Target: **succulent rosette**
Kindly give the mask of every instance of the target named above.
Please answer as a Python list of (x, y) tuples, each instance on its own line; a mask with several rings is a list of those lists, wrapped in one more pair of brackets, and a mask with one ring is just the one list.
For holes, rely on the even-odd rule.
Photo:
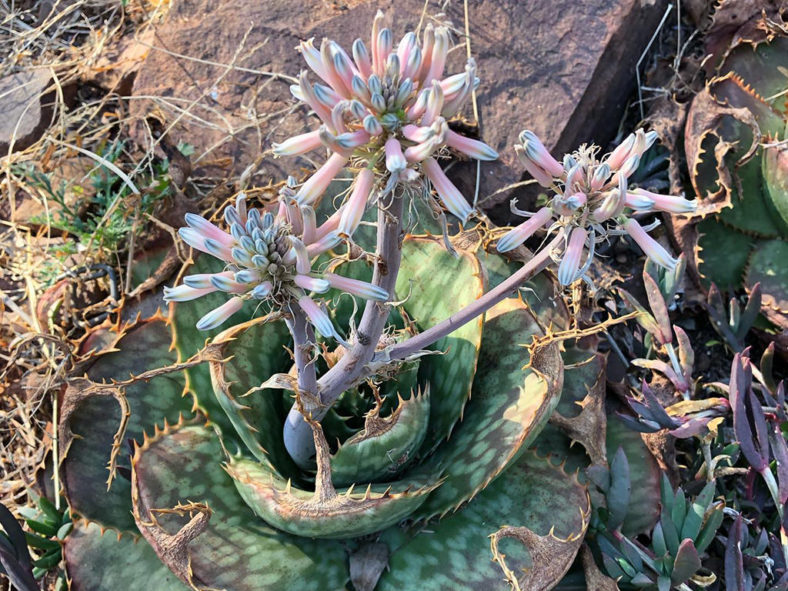
[[(81, 517), (66, 544), (66, 559), (74, 589), (118, 589), (131, 579), (157, 590), (196, 589), (254, 590), (351, 588), (404, 589), (417, 580), (420, 588), (505, 589), (507, 578), (528, 583), (520, 564), (503, 555), (510, 542), (526, 553), (539, 551), (514, 525), (561, 541), (549, 579), (558, 582), (579, 548), (589, 511), (586, 489), (572, 474), (527, 450), (560, 400), (563, 366), (556, 342), (536, 350), (533, 357), (521, 346), (544, 334), (544, 326), (567, 326), (566, 308), (554, 305), (555, 285), (543, 274), (527, 284), (523, 297), (515, 293), (425, 350), (398, 360), (376, 357), (370, 378), (347, 389), (314, 430), (317, 454), (313, 467), (302, 470), (288, 455), (281, 436), (288, 412), (298, 399), (294, 355), (299, 354), (287, 326), (299, 308), (241, 306), (226, 330), (197, 324), (230, 297), (258, 301), (253, 293), (271, 277), (243, 274), (265, 268), (232, 249), (251, 247), (238, 226), (249, 235), (279, 227), (271, 244), (297, 236), (309, 250), (309, 232), (296, 231), (286, 210), (256, 214), (240, 200), (224, 212), (237, 246), (192, 216), (184, 238), (198, 250), (206, 250), (187, 271), (182, 285), (194, 290), (216, 288), (189, 301), (179, 301), (186, 288), (169, 289), (170, 311), (122, 329), (94, 334), (89, 343), (111, 345), (93, 358), (78, 392), (122, 390), (131, 412), (125, 438), (132, 446), (121, 445), (110, 417), (118, 415), (111, 396), (89, 396), (69, 415), (60, 433), (68, 451), (61, 470), (72, 511)], [(403, 241), (401, 271), (388, 303), (390, 314), (377, 351), (385, 353), (404, 338), (425, 331), (507, 280), (513, 264), (496, 253), (485, 251), (481, 234), (465, 233), (452, 239), (456, 254), (446, 250), (442, 237), (412, 236)], [(323, 293), (333, 324), (342, 328), (356, 323), (357, 296), (340, 286)], [(319, 377), (349, 353), (331, 338), (308, 346)], [(383, 551), (389, 567), (374, 585), (363, 587), (356, 571), (358, 556)], [(373, 268), (363, 258), (332, 265), (334, 274), (351, 282), (368, 282)], [(310, 251), (311, 271), (305, 266), (285, 276), (327, 276), (316, 272), (328, 255)], [(107, 491), (107, 463), (115, 438), (118, 447), (117, 474)], [(275, 247), (285, 264), (298, 264), (287, 249)], [(130, 384), (101, 382), (126, 379), (130, 373), (143, 378)], [(277, 289), (265, 290), (275, 304)]]
[(547, 205), (534, 212), (521, 211), (512, 205), (513, 212), (530, 218), (499, 238), (497, 247), (498, 252), (508, 252), (519, 246), (539, 230), (560, 234), (564, 247), (555, 250), (554, 259), (558, 264), (558, 280), (563, 285), (568, 285), (584, 277), (593, 260), (596, 244), (613, 235), (628, 234), (655, 264), (672, 271), (678, 262), (667, 250), (649, 235), (648, 231), (659, 225), (659, 220), (645, 227), (634, 216), (651, 212), (690, 213), (695, 211), (696, 203), (679, 196), (667, 196), (629, 186), (629, 178), (637, 169), (641, 158), (658, 137), (655, 132), (645, 132), (641, 129), (630, 135), (608, 155), (598, 158), (600, 149), (596, 146), (582, 146), (575, 152), (565, 155), (561, 163), (553, 157), (534, 133), (528, 130), (521, 132), (520, 143), (515, 148), (526, 169), (538, 183), (554, 192)]
[[(369, 48), (360, 38), (352, 44), (352, 57), (334, 41), (324, 39), (318, 50), (311, 39), (302, 43), (299, 48), (308, 66), (321, 82), (312, 83), (307, 72), (300, 73), (299, 83), (290, 87), (294, 96), (308, 106), (322, 123), (318, 129), (274, 145), (274, 155), (292, 156), (323, 148), (330, 150), (330, 157), (299, 189), (295, 197), (300, 204), (312, 204), (324, 193), (331, 182), (345, 166), (374, 172), (386, 178), (384, 192), (391, 191), (400, 184), (426, 179), (430, 181), (444, 207), (463, 222), (472, 214), (471, 206), (444, 173), (436, 158), (447, 148), (477, 160), (495, 160), (498, 153), (485, 143), (462, 135), (449, 128), (448, 121), (459, 113), (478, 84), (474, 59), (469, 59), (464, 72), (443, 77), (450, 46), (450, 35), (448, 27), (426, 24), (421, 40), (414, 32), (408, 32), (395, 46), (391, 29), (381, 27), (384, 13), (378, 12), (374, 20)], [(357, 179), (354, 206), (362, 210), (372, 196), (372, 185), (359, 175)]]

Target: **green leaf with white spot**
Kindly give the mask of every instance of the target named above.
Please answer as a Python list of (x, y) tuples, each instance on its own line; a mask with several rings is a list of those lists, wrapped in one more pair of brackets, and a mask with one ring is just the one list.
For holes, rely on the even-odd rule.
[[(212, 430), (201, 426), (184, 426), (168, 429), (147, 443), (135, 456), (134, 468), (137, 485), (135, 507), (147, 523), (152, 508), (169, 508), (188, 501), (207, 504), (213, 512), (206, 528), (187, 548), (193, 583), (200, 586), (228, 591), (321, 591), (325, 589), (343, 590), (348, 579), (347, 560), (344, 546), (338, 542), (297, 537), (275, 530), (255, 516), (238, 494), (232, 481), (223, 469), (221, 462), (224, 453)], [(158, 525), (145, 525), (141, 528), (147, 536), (157, 535), (155, 528), (162, 527), (167, 534), (174, 534), (188, 521), (188, 517), (166, 514), (157, 514)]]
[(518, 526), (523, 526), (552, 545), (550, 555), (551, 565), (540, 563), (532, 572), (538, 577), (551, 577), (520, 587), (524, 589), (550, 588), (558, 582), (569, 567), (581, 543), (591, 509), (585, 488), (576, 479), (548, 461), (529, 451), (462, 510), (439, 521), (416, 526), (409, 536), (396, 527), (382, 532), (381, 539), (390, 545), (392, 552), (388, 570), (383, 573), (375, 591), (392, 591), (412, 588), (417, 580), (420, 591), (435, 591), (449, 589), (456, 591), (501, 590), (510, 589), (500, 565), (490, 559), (490, 536), (506, 525), (510, 537), (498, 536), (498, 551), (506, 555), (502, 562), (514, 574), (533, 567), (530, 550), (517, 536), (526, 535)]
[[(257, 311), (254, 302), (246, 302), (241, 310), (232, 316), (227, 325), (207, 331), (198, 331), (195, 324), (206, 314), (226, 302), (230, 296), (222, 292), (215, 292), (191, 301), (170, 304), (170, 316), (175, 337), (174, 342), (179, 361), (187, 360), (203, 348), (208, 338), (214, 337), (223, 331), (227, 326), (244, 323), (256, 316), (262, 316), (264, 311)], [(233, 431), (232, 427), (213, 394), (209, 372), (208, 363), (203, 363), (185, 370), (187, 387), (194, 396), (200, 409), (228, 435)], [(186, 269), (185, 274), (217, 273), (224, 270), (224, 263), (212, 256), (195, 254), (197, 261)]]
[(118, 538), (117, 532), (109, 530), (103, 532), (99, 524), (77, 521), (74, 525), (74, 530), (66, 537), (64, 545), (64, 555), (66, 567), (71, 583), (69, 587), (70, 591), (105, 591), (117, 589), (147, 589), (158, 591), (186, 591), (190, 588), (179, 580), (167, 566), (163, 564), (150, 545), (138, 535), (125, 534)]
[(510, 297), (487, 312), (479, 366), (473, 385), (473, 394), (465, 409), (466, 419), (457, 425), (450, 439), (419, 467), (414, 469), (414, 473), (446, 472), (446, 479), (416, 514), (420, 519), (442, 514), (458, 507), (479, 492), (501, 473), (537, 436), (557, 404), (561, 388), (562, 365), (557, 345), (550, 345), (530, 360), (526, 349), (517, 345), (530, 343), (532, 336), (541, 332), (532, 314), (521, 300)]
[[(459, 250), (456, 257), (447, 250), (441, 240), (424, 237), (411, 237), (403, 243), (402, 263), (396, 286), (397, 299), (408, 299), (402, 306), (410, 317), (417, 321), (420, 329), (425, 330), (450, 316), (481, 296), (485, 289), (481, 268), (478, 259), (471, 253)], [(431, 348), (444, 354), (431, 356), (423, 361), (420, 368), (420, 381), (424, 384), (429, 383), (432, 396), (429, 433), (425, 442), (425, 449), (431, 449), (449, 435), (462, 414), (470, 393), (477, 362), (482, 332), (482, 319), (478, 318), (466, 324), (446, 337), (437, 341)]]
[(406, 400), (402, 400), (397, 408), (387, 417), (379, 417), (376, 411), (367, 416), (364, 429), (343, 443), (331, 457), (331, 466), (332, 480), (335, 486), (347, 486), (354, 483), (389, 481), (396, 477), (411, 463), (423, 441), (427, 431), (430, 407), (429, 390), (423, 394), (415, 395)]
[[(63, 461), (61, 473), (70, 505), (74, 513), (107, 527), (132, 531), (136, 529), (130, 511), (130, 482), (120, 471), (107, 491), (108, 465), (113, 439), (120, 420), (120, 409), (116, 401), (109, 397), (93, 397), (82, 402), (70, 419), (70, 428), (77, 437), (73, 440)], [(124, 380), (152, 369), (164, 367), (175, 362), (175, 354), (170, 350), (171, 334), (163, 319), (153, 319), (142, 322), (128, 331), (117, 344), (118, 351), (99, 356), (87, 371), (88, 377), (94, 381)], [(143, 431), (150, 431), (165, 419), (176, 423), (181, 413), (188, 413), (192, 407), (192, 397), (183, 397), (184, 383), (180, 373), (171, 373), (128, 386), (125, 390), (131, 413), (124, 439), (142, 441)], [(125, 444), (121, 449), (118, 464), (120, 468), (129, 468), (128, 448)]]

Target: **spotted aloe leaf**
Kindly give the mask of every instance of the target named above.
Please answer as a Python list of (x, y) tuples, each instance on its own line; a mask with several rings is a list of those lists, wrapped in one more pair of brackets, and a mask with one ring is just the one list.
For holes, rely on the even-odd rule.
[(133, 585), (141, 589), (155, 589), (159, 591), (185, 591), (190, 588), (177, 578), (173, 573), (158, 557), (151, 546), (141, 539), (139, 534), (126, 533), (120, 536), (114, 531), (104, 530), (97, 524), (78, 520), (65, 542), (65, 562), (71, 581), (70, 590), (75, 591), (93, 591), (106, 589), (121, 588), (133, 581)]
[[(314, 584), (341, 590), (347, 579), (347, 555), (358, 543), (333, 541), (385, 530), (402, 541), (418, 534), (421, 524), (406, 530), (396, 524), (406, 517), (423, 519), (448, 513), (480, 495), (505, 476), (544, 425), (558, 401), (563, 365), (556, 344), (540, 349), (530, 359), (526, 345), (547, 326), (565, 321), (564, 309), (552, 303), (553, 283), (540, 277), (518, 296), (503, 301), (480, 321), (436, 344), (434, 353), (389, 372), (378, 390), (384, 398), (377, 417), (358, 401), (361, 385), (349, 392), (333, 418), (348, 430), (331, 454), (337, 469), (334, 495), (317, 496), (312, 475), (297, 469), (284, 450), (280, 433), (292, 400), (290, 343), (279, 314), (262, 315), (215, 335), (205, 349), (205, 333), (196, 332), (190, 324), (216, 303), (206, 300), (171, 308), (178, 358), (186, 361), (198, 352), (208, 362), (188, 369), (186, 384), (214, 429), (181, 422), (158, 431), (140, 447), (134, 461), (132, 489), (136, 524), (162, 559), (184, 581), (198, 588), (251, 589), (312, 588)], [(403, 316), (392, 312), (391, 324), (401, 330), (404, 318), (417, 318), (422, 331), (480, 295), (489, 275), (497, 282), (507, 262), (480, 250), (480, 239), (458, 243), (456, 258), (436, 238), (408, 238), (398, 292), (405, 299)], [(551, 536), (525, 514), (521, 526), (499, 533), (498, 559), (506, 566), (502, 551), (513, 537), (526, 544), (533, 557), (559, 549), (568, 564), (580, 544), (575, 537)], [(561, 470), (551, 467), (582, 496), (570, 509), (581, 525), (567, 534), (582, 531), (587, 507), (583, 488)], [(512, 516), (486, 530), (480, 548), (498, 526), (519, 522), (517, 498), (506, 501), (496, 493)], [(165, 399), (150, 412), (175, 422), (177, 415)], [(151, 346), (151, 357), (140, 362), (152, 365), (173, 361)], [(541, 578), (558, 580), (565, 569), (562, 561)], [(166, 348), (169, 332), (162, 322), (159, 342)], [(107, 541), (103, 539), (85, 544), (95, 550)], [(438, 268), (441, 280), (423, 270)], [(345, 412), (358, 413), (352, 421), (340, 415)], [(462, 294), (448, 301), (445, 292)], [(189, 272), (210, 270), (194, 266)], [(315, 537), (326, 538), (318, 547)]]
[[(202, 349), (208, 339), (220, 333), (221, 329), (217, 328), (207, 331), (201, 331), (196, 328), (196, 323), (202, 316), (223, 303), (227, 298), (220, 293), (213, 293), (200, 298), (186, 305), (170, 305), (169, 315), (171, 319), (174, 336), (173, 340), (179, 361), (187, 360)], [(203, 363), (184, 370), (188, 390), (195, 398), (198, 407), (218, 425), (228, 437), (233, 431), (233, 427), (213, 394), (208, 365)], [(223, 264), (214, 258), (206, 255), (196, 256), (196, 261), (185, 269), (184, 274), (203, 274), (220, 272), (223, 268)], [(233, 322), (239, 324), (251, 320), (256, 311), (249, 303), (233, 316)]]
[(552, 346), (529, 360), (524, 350), (512, 347), (512, 343), (527, 343), (531, 336), (540, 332), (533, 317), (520, 299), (508, 299), (489, 311), (486, 318), (480, 365), (474, 383), (473, 394), (464, 411), (474, 418), (458, 424), (449, 444), (443, 446), (422, 466), (422, 470), (446, 472), (445, 480), (418, 512), (418, 516), (425, 517), (443, 514), (458, 507), (485, 487), (504, 470), (530, 443), (541, 430), (558, 401), (560, 390), (560, 359), (556, 349)]
[[(382, 591), (410, 588), (415, 580), (424, 591), (452, 588), (457, 590), (503, 589), (502, 579), (517, 581), (521, 589), (550, 589), (558, 582), (569, 567), (576, 554), (587, 526), (590, 506), (585, 487), (574, 477), (531, 451), (523, 456), (461, 511), (425, 526), (430, 533), (403, 537), (399, 531), (388, 530), (381, 535), (392, 547), (389, 571), (384, 573), (376, 589)], [(492, 557), (480, 550), (492, 540)]]
[(430, 400), (428, 388), (424, 393), (417, 393), (406, 400), (400, 399), (399, 404), (389, 416), (381, 417), (375, 408), (366, 416), (364, 428), (345, 441), (331, 457), (332, 480), (336, 486), (345, 486), (368, 479), (374, 481), (392, 479), (401, 469), (402, 465), (412, 461), (424, 440), (428, 426)]
[(234, 483), (216, 459), (223, 457), (223, 450), (212, 430), (203, 426), (182, 424), (166, 428), (146, 441), (136, 455), (133, 463), (136, 518), (142, 532), (153, 547), (161, 550), (162, 545), (173, 538), (189, 520), (174, 514), (158, 513), (154, 510), (176, 507), (179, 503), (194, 502), (206, 503), (212, 512), (206, 529), (179, 554), (159, 552), (161, 557), (173, 571), (183, 573), (187, 583), (198, 588), (236, 589), (240, 590), (281, 589), (343, 589), (347, 579), (346, 554), (342, 543), (294, 536), (275, 530), (256, 517), (237, 493)]
[[(73, 513), (119, 531), (132, 531), (136, 530), (130, 511), (129, 450), (125, 445), (119, 452), (119, 473), (108, 489), (107, 483), (109, 475), (107, 467), (114, 438), (121, 412), (116, 401), (107, 397), (95, 397), (83, 401), (69, 419), (69, 427), (75, 436), (62, 463), (63, 480)], [(87, 371), (87, 376), (95, 382), (127, 379), (131, 375), (138, 375), (148, 370), (164, 367), (175, 362), (175, 354), (169, 350), (170, 333), (163, 319), (156, 317), (139, 323), (129, 328), (116, 344), (116, 351), (97, 357)], [(123, 389), (130, 408), (129, 422), (125, 434), (125, 439), (141, 441), (143, 432), (164, 420), (177, 421), (181, 413), (188, 413), (192, 407), (192, 398), (183, 396), (184, 383), (179, 373), (161, 375), (149, 381), (136, 383)]]
[[(423, 329), (435, 324), (480, 297), (485, 289), (483, 272), (479, 261), (472, 253), (460, 250), (457, 257), (448, 252), (439, 239), (424, 237), (414, 237), (403, 243), (403, 260), (396, 288), (399, 297), (408, 299), (403, 305), (408, 314), (419, 321)], [(434, 344), (434, 350), (446, 352), (434, 357), (422, 365), (420, 378), (431, 386), (432, 397), (429, 432), (427, 436), (427, 448), (433, 447), (451, 433), (453, 427), (462, 415), (464, 406), (471, 393), (471, 386), (476, 369), (482, 335), (482, 319), (478, 318)]]

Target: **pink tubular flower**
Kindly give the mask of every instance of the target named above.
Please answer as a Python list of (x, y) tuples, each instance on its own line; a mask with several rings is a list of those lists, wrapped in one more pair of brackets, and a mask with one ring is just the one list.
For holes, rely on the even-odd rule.
[[(400, 185), (430, 178), (426, 171), (434, 154), (450, 149), (479, 160), (494, 160), (498, 153), (483, 142), (464, 137), (449, 129), (445, 121), (460, 112), (478, 84), (475, 62), (469, 58), (464, 72), (443, 77), (450, 46), (450, 30), (446, 27), (427, 24), (421, 39), (411, 31), (395, 44), (391, 30), (383, 27), (383, 14), (379, 11), (373, 22), (369, 45), (358, 38), (352, 45), (352, 59), (335, 41), (323, 40), (318, 51), (311, 40), (301, 43), (300, 50), (309, 68), (320, 79), (321, 83), (310, 83), (305, 71), (291, 90), (295, 97), (309, 106), (323, 123), (320, 130), (301, 135), (273, 146), (276, 155), (300, 154), (323, 145), (335, 154), (303, 185), (296, 198), (302, 205), (315, 203), (342, 167), (350, 160), (357, 169), (369, 169), (382, 178), (383, 193), (387, 194)], [(456, 188), (447, 198), (460, 208), (448, 207), (449, 211), (460, 210), (467, 220), (468, 209), (455, 200)], [(434, 187), (439, 195), (448, 195), (445, 183), (440, 188)]]
[(303, 295), (297, 301), (300, 308), (304, 311), (311, 322), (321, 335), (328, 338), (332, 337), (339, 338), (339, 337), (327, 313), (323, 310), (307, 295)]
[(473, 210), (461, 193), (451, 182), (440, 167), (437, 161), (432, 158), (428, 158), (423, 164), (424, 171), (426, 175), (430, 180), (435, 188), (441, 201), (447, 209), (464, 223), (471, 214)]
[(217, 291), (217, 288), (213, 286), (202, 288), (194, 288), (187, 285), (181, 285), (176, 287), (164, 287), (164, 296), (167, 301), (180, 302), (190, 301), (211, 293)]
[(398, 139), (392, 137), (387, 140), (385, 144), (386, 164), (387, 170), (392, 173), (399, 173), (407, 167), (407, 162), (403, 153), (401, 145)]
[(342, 291), (371, 300), (382, 301), (387, 301), (389, 296), (385, 290), (372, 284), (362, 281), (353, 279), (330, 273), (325, 273), (324, 277), (330, 284), (333, 287)]
[(210, 330), (219, 326), (231, 316), (240, 310), (243, 304), (243, 298), (235, 296), (217, 308), (206, 314), (197, 322), (196, 326), (198, 330)]
[(558, 278), (561, 285), (565, 286), (569, 285), (579, 278), (578, 272), (580, 268), (580, 262), (583, 252), (583, 248), (589, 233), (583, 228), (578, 227), (573, 229), (569, 238), (567, 247), (558, 269)]
[[(204, 273), (185, 276), (183, 285), (164, 289), (165, 302), (186, 302), (214, 292), (224, 292), (234, 296), (222, 305), (204, 316), (197, 324), (198, 330), (212, 330), (240, 310), (246, 300), (266, 301), (276, 307), (286, 309), (297, 302), (324, 336), (337, 336), (329, 318), (305, 292), (324, 293), (333, 286), (341, 289), (340, 285), (313, 272), (311, 261), (338, 244), (339, 238), (334, 228), (339, 218), (334, 216), (321, 226), (316, 228), (315, 214), (311, 207), (298, 205), (294, 198), (295, 181), (291, 180), (281, 192), (277, 214), (247, 208), (243, 193), (238, 197), (235, 204), (225, 208), (224, 217), (230, 228), (229, 235), (199, 216), (187, 213), (187, 220), (190, 225), (186, 233), (193, 242), (206, 245), (206, 251), (228, 263), (222, 271), (215, 273)], [(351, 281), (348, 285), (352, 294), (371, 299), (381, 299), (380, 289), (360, 281)]]
[(669, 270), (673, 270), (677, 264), (677, 260), (670, 256), (668, 252), (655, 240), (649, 236), (643, 227), (634, 219), (629, 219), (622, 225), (626, 231), (635, 241), (649, 258), (655, 263)]
[(524, 243), (534, 232), (543, 227), (552, 219), (552, 212), (550, 208), (544, 207), (536, 212), (531, 218), (511, 230), (500, 239), (497, 244), (497, 250), (502, 253), (511, 251)]
[(524, 151), (527, 157), (539, 167), (553, 177), (561, 175), (564, 171), (564, 167), (554, 158), (550, 154), (536, 135), (529, 130), (525, 130), (520, 136), (520, 140), (523, 145)]
[(355, 185), (349, 198), (342, 208), (342, 212), (337, 231), (340, 237), (350, 237), (361, 222), (368, 199), (374, 183), (374, 173), (368, 169), (364, 169), (358, 175), (355, 181)]
[(446, 144), (450, 147), (470, 157), (478, 160), (489, 161), (497, 159), (498, 155), (490, 146), (480, 141), (465, 137), (449, 129), (446, 134)]
[(635, 189), (632, 194), (644, 197), (652, 201), (653, 204), (651, 209), (672, 213), (691, 213), (697, 211), (697, 203), (677, 196), (662, 195), (641, 189)]
[(322, 145), (319, 131), (317, 130), (290, 138), (281, 144), (273, 144), (273, 151), (276, 156), (290, 156), (303, 154), (316, 149)]
[(322, 167), (311, 177), (304, 183), (295, 198), (298, 203), (304, 205), (311, 205), (324, 193), (328, 186), (342, 169), (348, 161), (348, 156), (340, 153), (334, 153)]
[[(629, 178), (637, 169), (642, 155), (656, 140), (656, 133), (639, 130), (629, 136), (606, 157), (598, 158), (599, 147), (584, 145), (571, 154), (566, 154), (561, 162), (553, 158), (534, 134), (526, 129), (520, 136), (521, 144), (514, 147), (529, 172), (541, 185), (551, 188), (554, 193), (547, 207), (541, 209), (528, 221), (512, 230), (499, 240), (498, 251), (505, 252), (514, 248), (539, 228), (547, 226), (548, 232), (561, 231), (568, 238), (567, 247), (559, 266), (559, 279), (563, 286), (583, 277), (592, 260), (596, 244), (608, 236), (629, 233), (654, 262), (668, 269), (673, 269), (677, 263), (666, 250), (650, 237), (637, 221), (630, 217), (633, 213), (658, 212), (688, 213), (695, 210), (695, 203), (679, 197), (665, 196), (636, 188), (629, 189)], [(580, 267), (580, 255), (584, 243), (588, 246), (589, 256), (585, 264)], [(513, 208), (514, 213), (527, 216), (532, 215)]]
[(552, 176), (533, 161), (533, 159), (526, 153), (526, 149), (519, 145), (515, 145), (515, 151), (516, 153), (526, 169), (539, 184), (545, 187), (550, 187), (554, 180)]

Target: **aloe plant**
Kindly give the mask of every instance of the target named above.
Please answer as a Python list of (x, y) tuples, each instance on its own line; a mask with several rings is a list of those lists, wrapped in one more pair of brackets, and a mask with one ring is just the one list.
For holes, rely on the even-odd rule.
[[(604, 357), (577, 344), (561, 354), (558, 343), (581, 335), (557, 290), (582, 285), (599, 240), (627, 232), (653, 261), (673, 274), (678, 263), (634, 217), (645, 213), (694, 211), (694, 202), (630, 188), (628, 180), (657, 135), (637, 130), (608, 156), (588, 145), (556, 161), (533, 133), (523, 132), (519, 149), (528, 171), (555, 193), (549, 205), (516, 228), (498, 232), (452, 184), (437, 160), (451, 155), (486, 160), (498, 157), (491, 147), (450, 130), (448, 124), (476, 88), (475, 65), (470, 59), (464, 73), (442, 78), (450, 41), (448, 28), (427, 26), (422, 39), (409, 32), (397, 46), (377, 15), (369, 48), (357, 40), (350, 55), (333, 41), (299, 47), (309, 67), (327, 86), (301, 75), (292, 93), (321, 119), (320, 128), (274, 146), (275, 155), (290, 156), (327, 147), (328, 161), (301, 184), (292, 177), (281, 183), (278, 198), (250, 198), (241, 191), (219, 221), (189, 213), (179, 235), (194, 253), (174, 285), (165, 289), (168, 311), (118, 327), (101, 327), (85, 338), (64, 392), (59, 437), (63, 449), (62, 480), (76, 522), (65, 543), (65, 559), (75, 589), (121, 588), (133, 580), (138, 588), (243, 590), (376, 589), (550, 589), (566, 574), (581, 544), (592, 512), (589, 492), (577, 475), (532, 451), (550, 418), (583, 444), (594, 465), (605, 465), (607, 454), (594, 430), (604, 429)], [(628, 473), (641, 484), (627, 495), (627, 507), (608, 506), (622, 532), (636, 534), (654, 525), (657, 468), (639, 436), (615, 424), (607, 432), (607, 444), (628, 454)], [(533, 255), (520, 245), (542, 229), (553, 238)], [(557, 262), (558, 282), (540, 272)], [(353, 178), (350, 188), (338, 177), (343, 170)], [(610, 468), (618, 475), (621, 459)]]
[[(788, 208), (786, 201), (788, 158), (784, 143), (788, 121), (784, 97), (786, 56), (788, 52), (788, 38), (779, 34), (768, 40), (750, 40), (745, 36), (736, 36), (706, 87), (693, 101), (686, 123), (685, 148), (692, 183), (698, 198), (698, 215), (677, 224), (677, 237), (689, 259), (691, 268), (707, 290), (712, 282), (723, 291), (745, 290), (749, 294), (755, 294), (760, 283), (761, 312), (781, 330), (786, 330), (785, 317), (788, 306), (788, 276), (783, 262), (788, 254)], [(731, 344), (735, 349), (740, 346), (740, 337), (736, 336)], [(715, 314), (715, 328), (723, 326)]]
[[(73, 511), (82, 517), (66, 544), (66, 559), (77, 588), (94, 589), (138, 575), (179, 588), (151, 550), (190, 586), (231, 589), (322, 588), (343, 589), (349, 577), (347, 558), (374, 534), (389, 547), (391, 570), (383, 575), (377, 589), (398, 588), (404, 580), (420, 580), (439, 588), (448, 579), (465, 588), (499, 584), (504, 575), (490, 559), (487, 537), (501, 526), (522, 523), (540, 536), (552, 531), (568, 539), (585, 531), (586, 489), (561, 469), (525, 451), (558, 402), (562, 377), (560, 355), (553, 345), (532, 358), (511, 343), (528, 343), (555, 312), (548, 303), (553, 284), (541, 278), (531, 285), (546, 303), (509, 297), (488, 312), (484, 320), (468, 324), (436, 344), (437, 353), (380, 369), (388, 378), (370, 388), (363, 384), (345, 392), (323, 421), (316, 472), (300, 470), (286, 452), (281, 435), (293, 394), (270, 388), (244, 395), (277, 372), (287, 373), (293, 363), (285, 348), (293, 348), (284, 320), (276, 312), (243, 322), (215, 336), (207, 349), (193, 322), (221, 300), (217, 293), (193, 302), (173, 304), (168, 322), (158, 317), (126, 327), (111, 351), (94, 357), (83, 392), (97, 381), (164, 368), (176, 361), (168, 348), (172, 338), (182, 361), (202, 354), (210, 363), (186, 368), (187, 391), (193, 401), (180, 396), (183, 384), (180, 372), (167, 373), (124, 387), (132, 411), (127, 436), (138, 440), (131, 467), (124, 453), (111, 489), (105, 493), (106, 466), (115, 427), (110, 421), (114, 402), (102, 397), (89, 398), (70, 415), (70, 429), (81, 436), (72, 441), (64, 466), (64, 479)], [(406, 302), (391, 312), (393, 342), (398, 340), (404, 318), (420, 319), (410, 330), (422, 330), (474, 299), (500, 280), (508, 262), (483, 250), (475, 236), (464, 235), (455, 240), (456, 257), (446, 250), (441, 240), (425, 236), (406, 238), (395, 294)], [(211, 512), (203, 531), (192, 542), (182, 516), (192, 510), (197, 520)], [(358, 277), (372, 273), (366, 261), (343, 264), (335, 271)], [(189, 272), (215, 270), (218, 262), (202, 255)], [(442, 568), (431, 563), (443, 546), (456, 557)], [(317, 363), (331, 364), (335, 353), (325, 341), (326, 353)], [(152, 545), (130, 544), (138, 529)], [(333, 319), (339, 327), (348, 321), (339, 307)], [(479, 496), (465, 511), (449, 515), (470, 499)], [(423, 520), (442, 516), (423, 533)], [(419, 521), (409, 527), (397, 525), (406, 517)], [(104, 527), (122, 532), (118, 542), (114, 532), (101, 534)], [(99, 559), (105, 552), (119, 561)]]

